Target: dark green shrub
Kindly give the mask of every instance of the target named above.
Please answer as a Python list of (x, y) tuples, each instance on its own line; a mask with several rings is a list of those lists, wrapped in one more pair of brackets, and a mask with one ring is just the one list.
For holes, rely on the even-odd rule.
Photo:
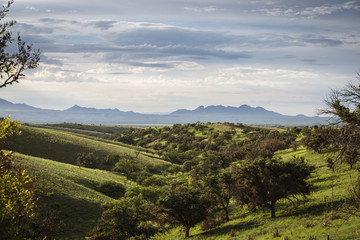
[(108, 181), (107, 182), (103, 182), (98, 185), (98, 191), (110, 197), (117, 199), (125, 195), (126, 189), (122, 184), (114, 182)]
[(77, 159), (77, 165), (80, 166), (91, 168), (96, 168), (98, 165), (100, 160), (99, 159), (94, 153), (80, 153), (82, 154), (78, 154)]

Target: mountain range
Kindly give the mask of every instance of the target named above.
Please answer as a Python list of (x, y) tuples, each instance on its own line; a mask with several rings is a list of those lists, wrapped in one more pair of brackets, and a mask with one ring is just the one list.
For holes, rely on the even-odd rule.
[(288, 126), (311, 125), (320, 125), (327, 124), (328, 118), (315, 116), (311, 117), (303, 115), (291, 116), (285, 115), (272, 111), (267, 110), (261, 107), (253, 107), (246, 105), (242, 105), (238, 107), (224, 106), (220, 105), (216, 106), (201, 106), (193, 110), (180, 109), (168, 114), (148, 114), (138, 113), (131, 111), (122, 111), (118, 109), (101, 109), (82, 107), (77, 105), (65, 110), (57, 110), (43, 109), (30, 106), (26, 104), (15, 104), (0, 98), (0, 117), (4, 117), (10, 114), (12, 119), (17, 119), (22, 122), (31, 123), (52, 123), (69, 122), (87, 124), (121, 125), (121, 124), (132, 125), (140, 125), (155, 124), (162, 125), (179, 123), (208, 122), (229, 122), (256, 125), (284, 125)]

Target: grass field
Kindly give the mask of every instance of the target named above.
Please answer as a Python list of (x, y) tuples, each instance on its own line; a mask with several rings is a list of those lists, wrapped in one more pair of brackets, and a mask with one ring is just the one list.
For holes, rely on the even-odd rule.
[[(7, 141), (8, 149), (24, 154), (71, 164), (76, 165), (77, 158), (78, 154), (91, 152), (96, 154), (96, 155), (104, 158), (110, 155), (119, 155), (128, 154), (134, 156), (136, 155), (136, 150), (140, 152), (138, 159), (140, 163), (145, 165), (166, 166), (170, 164), (160, 159), (155, 155), (150, 152), (146, 152), (140, 151), (142, 149), (128, 147), (123, 144), (113, 141), (82, 135), (75, 133), (51, 129), (26, 126), (21, 127), (22, 135), (10, 137)], [(107, 169), (113, 167), (104, 165), (100, 168)]]
[(56, 210), (59, 218), (64, 220), (65, 225), (62, 229), (60, 237), (71, 239), (83, 238), (87, 232), (91, 230), (96, 224), (98, 219), (101, 215), (100, 204), (113, 199), (97, 191), (97, 186), (101, 183), (109, 181), (120, 183), (127, 187), (134, 185), (124, 177), (107, 171), (80, 167), (69, 164), (54, 161), (46, 159), (29, 156), (23, 154), (15, 153), (14, 155), (16, 162), (24, 168), (34, 180), (38, 189), (38, 193), (41, 198), (41, 202), (45, 203), (49, 207)]

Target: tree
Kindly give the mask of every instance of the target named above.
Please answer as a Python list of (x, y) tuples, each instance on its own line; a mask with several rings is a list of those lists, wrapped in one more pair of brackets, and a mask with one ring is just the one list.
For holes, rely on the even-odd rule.
[(102, 206), (104, 210), (102, 216), (97, 225), (89, 234), (90, 239), (95, 240), (99, 240), (116, 239), (120, 240), (138, 237), (142, 236), (147, 238), (156, 233), (157, 229), (152, 223), (156, 219), (153, 210), (154, 206), (150, 203), (143, 199), (142, 194), (129, 198), (122, 198), (118, 200), (106, 203)]
[(224, 211), (225, 215), (225, 220), (226, 222), (230, 220), (229, 217), (229, 205), (234, 193), (233, 188), (234, 190), (235, 181), (233, 177), (229, 171), (227, 170), (222, 170), (224, 171), (220, 171), (216, 174), (206, 176), (203, 180), (205, 183), (206, 188), (208, 189), (210, 194), (217, 203), (220, 209)]
[[(358, 72), (357, 76), (358, 84), (350, 82), (343, 88), (339, 89), (332, 89), (328, 96), (324, 101), (327, 107), (319, 111), (320, 114), (325, 114), (330, 115), (335, 119), (334, 124), (343, 123), (340, 132), (333, 144), (337, 149), (337, 154), (334, 159), (334, 165), (336, 161), (346, 162), (350, 165), (351, 169), (358, 160), (359, 154), (357, 150), (360, 143), (360, 75)], [(355, 209), (349, 208), (350, 212), (359, 215), (360, 205), (360, 193), (359, 188), (354, 191), (353, 197), (355, 200)]]
[(119, 156), (119, 160), (115, 165), (113, 169), (115, 171), (125, 174), (127, 179), (136, 179), (137, 175), (136, 177), (137, 173), (141, 170), (139, 163), (131, 156), (127, 154), (122, 155), (124, 156)]
[[(36, 215), (35, 213), (36, 205), (35, 192), (31, 185), (32, 179), (27, 175), (26, 171), (15, 165), (14, 165), (11, 152), (3, 151), (4, 139), (11, 135), (20, 133), (19, 126), (17, 121), (10, 121), (9, 117), (5, 119), (0, 119), (0, 149), (0, 235), (2, 239), (22, 239), (29, 238), (29, 233), (26, 228), (30, 220), (34, 219)], [(27, 44), (21, 39), (19, 34), (17, 38), (17, 51), (12, 53), (7, 51), (11, 49), (14, 39), (10, 30), (16, 21), (3, 22), (3, 21), (13, 2), (9, 0), (6, 5), (2, 6), (0, 13), (0, 88), (5, 87), (25, 77), (24, 72), (27, 69), (33, 69), (37, 67), (40, 59), (40, 51), (33, 51), (32, 46)], [(33, 240), (39, 236), (32, 236)]]
[(160, 208), (164, 212), (166, 216), (166, 220), (170, 221), (176, 224), (181, 225), (185, 228), (185, 237), (189, 237), (190, 228), (194, 227), (198, 223), (202, 221), (208, 216), (209, 210), (209, 204), (211, 201), (204, 195), (202, 191), (195, 186), (187, 182), (179, 184), (174, 184), (171, 188), (159, 201)]
[(17, 51), (12, 53), (8, 52), (9, 48), (14, 41), (13, 35), (10, 29), (15, 23), (15, 21), (2, 22), (4, 19), (12, 4), (13, 4), (13, 0), (10, 0), (0, 11), (0, 75), (2, 82), (0, 84), (0, 88), (5, 87), (14, 83), (25, 77), (23, 72), (27, 69), (33, 69), (37, 67), (40, 59), (40, 51), (38, 50), (34, 51), (32, 45), (27, 45), (21, 38), (19, 34), (17, 37)]
[(255, 208), (257, 206), (264, 206), (269, 208), (271, 212), (271, 217), (275, 219), (276, 206), (276, 202), (280, 199), (292, 197), (296, 197), (298, 195), (305, 196), (309, 194), (313, 186), (306, 181), (314, 169), (314, 167), (306, 164), (303, 159), (296, 159), (292, 161), (285, 162), (275, 159), (265, 160), (264, 158), (239, 167), (234, 167), (233, 172), (237, 181), (236, 197), (251, 209)]
[(225, 153), (221, 152), (213, 152), (211, 151), (205, 154), (205, 158), (198, 164), (191, 173), (193, 180), (200, 182), (203, 186), (204, 190), (210, 195), (211, 199), (215, 201), (218, 208), (224, 211), (225, 215), (225, 221), (229, 221), (229, 212), (228, 208), (230, 203), (230, 201), (234, 194), (233, 190), (234, 188), (235, 180), (231, 174), (228, 167), (231, 163), (228, 157), (225, 156)]
[[(3, 143), (1, 143), (0, 150), (0, 236), (4, 239), (20, 239), (23, 232), (22, 232), (26, 224), (35, 216), (36, 200), (34, 191), (31, 185), (32, 180), (26, 173), (26, 171), (14, 165), (11, 153), (6, 152), (2, 150)], [(17, 121), (10, 121), (9, 116), (8, 118), (0, 121), (0, 141), (11, 135), (19, 133), (19, 126)]]

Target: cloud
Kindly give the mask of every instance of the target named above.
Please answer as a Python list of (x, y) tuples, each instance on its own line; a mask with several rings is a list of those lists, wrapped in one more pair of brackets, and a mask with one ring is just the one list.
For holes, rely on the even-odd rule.
[(328, 37), (314, 36), (316, 37), (312, 36), (314, 37), (310, 37), (308, 38), (306, 37), (302, 40), (306, 43), (314, 44), (324, 46), (330, 47), (339, 46), (343, 44), (344, 43), (340, 40), (327, 38)]
[(358, 11), (360, 10), (360, 6), (359, 2), (355, 1), (350, 1), (340, 4), (328, 4), (319, 6), (311, 7), (306, 7), (301, 9), (285, 8), (281, 7), (269, 8), (262, 8), (258, 10), (253, 10), (255, 11), (264, 12), (266, 15), (274, 17), (289, 17), (294, 18), (299, 17), (303, 17), (312, 19), (320, 16), (329, 15), (342, 11), (348, 11), (353, 10)]
[(113, 27), (117, 22), (118, 21), (108, 20), (95, 20), (97, 21), (93, 21), (88, 24), (91, 25), (102, 30), (107, 30)]
[(217, 11), (218, 9), (216, 7), (212, 6), (208, 6), (206, 7), (200, 7), (202, 8), (196, 7), (184, 7), (184, 10), (191, 12), (200, 13), (204, 13)]

